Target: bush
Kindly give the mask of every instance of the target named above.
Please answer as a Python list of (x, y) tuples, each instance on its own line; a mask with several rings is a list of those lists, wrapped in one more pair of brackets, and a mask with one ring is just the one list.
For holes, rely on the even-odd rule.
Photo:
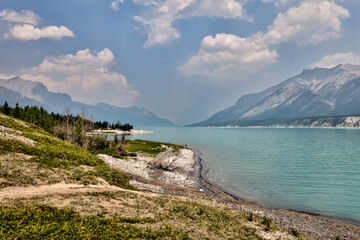
[(264, 216), (261, 222), (261, 224), (265, 225), (264, 231), (270, 231), (272, 220)]
[(248, 217), (248, 221), (253, 221), (253, 213), (251, 211)]
[(298, 237), (300, 237), (300, 233), (296, 230), (292, 228), (291, 228), (290, 232), (293, 236)]

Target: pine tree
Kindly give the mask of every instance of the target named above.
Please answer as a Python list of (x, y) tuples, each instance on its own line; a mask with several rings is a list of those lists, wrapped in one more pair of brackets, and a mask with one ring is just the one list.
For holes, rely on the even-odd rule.
[(10, 112), (11, 110), (9, 106), (7, 101), (6, 100), (3, 106), (3, 113), (6, 115), (10, 115)]
[(16, 106), (13, 111), (12, 116), (16, 118), (20, 118), (20, 111), (19, 104), (17, 101)]

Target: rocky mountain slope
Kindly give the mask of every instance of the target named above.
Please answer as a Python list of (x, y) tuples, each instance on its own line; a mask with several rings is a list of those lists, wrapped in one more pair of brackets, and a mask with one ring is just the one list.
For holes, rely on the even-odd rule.
[(74, 101), (72, 99), (69, 95), (62, 93), (57, 93), (51, 92), (41, 83), (22, 79), (17, 77), (6, 80), (0, 80), (0, 104), (3, 104), (6, 100), (13, 107), (18, 101), (21, 106), (32, 105), (43, 106), (47, 111), (64, 114), (66, 108), (69, 108), (72, 114), (78, 114), (84, 109), (87, 115), (91, 116), (97, 121), (104, 121), (115, 122), (119, 120), (123, 123), (130, 123), (136, 127), (143, 126), (174, 126), (173, 123), (166, 119), (160, 118), (150, 111), (144, 108), (134, 107), (123, 108), (103, 103), (94, 106)]
[(219, 112), (213, 115), (208, 119), (192, 126), (206, 126), (235, 125), (239, 122), (250, 122), (262, 120), (277, 119), (290, 119), (310, 117), (337, 116), (343, 116), (360, 115), (360, 66), (347, 64), (338, 66), (331, 68), (318, 68), (307, 70), (296, 76), (292, 77), (277, 85), (269, 88), (261, 92), (242, 96), (235, 105)]

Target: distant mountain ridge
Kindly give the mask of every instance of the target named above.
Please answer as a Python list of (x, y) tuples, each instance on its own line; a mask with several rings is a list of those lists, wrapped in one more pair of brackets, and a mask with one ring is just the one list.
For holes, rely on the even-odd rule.
[(244, 124), (256, 121), (272, 119), (275, 123), (277, 119), (291, 119), (311, 117), (342, 116), (360, 115), (360, 66), (346, 64), (330, 68), (323, 68), (307, 69), (297, 76), (292, 77), (281, 83), (258, 93), (244, 95), (237, 101), (235, 105), (212, 115), (209, 119), (190, 126), (222, 126), (231, 125), (235, 126), (239, 123)]
[(126, 108), (109, 105), (110, 104), (101, 103), (94, 106), (78, 102), (72, 100), (71, 96), (63, 93), (58, 93), (50, 92), (43, 83), (28, 80), (24, 80), (19, 77), (15, 77), (7, 80), (0, 79), (0, 104), (6, 101), (11, 105), (15, 105), (17, 101), (21, 106), (30, 105), (35, 105), (43, 107), (50, 112), (64, 114), (66, 108), (69, 108), (72, 114), (79, 114), (83, 108), (87, 114), (97, 121), (105, 121), (114, 122), (119, 120), (123, 123), (130, 123), (136, 127), (143, 126), (176, 126), (172, 122), (166, 119), (157, 117), (154, 113), (144, 108), (134, 107), (128, 107)]

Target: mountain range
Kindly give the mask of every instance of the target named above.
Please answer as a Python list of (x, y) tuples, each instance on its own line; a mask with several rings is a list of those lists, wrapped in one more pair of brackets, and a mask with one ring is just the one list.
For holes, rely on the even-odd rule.
[(75, 115), (80, 113), (84, 109), (86, 114), (91, 117), (96, 121), (102, 121), (115, 122), (119, 120), (123, 123), (130, 123), (136, 127), (149, 126), (176, 126), (172, 122), (166, 119), (157, 117), (154, 113), (144, 108), (134, 107), (129, 107), (125, 108), (102, 103), (100, 103), (94, 106), (78, 102), (72, 100), (71, 96), (63, 93), (55, 93), (48, 90), (45, 85), (39, 82), (24, 80), (19, 77), (8, 79), (0, 79), (0, 104), (3, 104), (6, 100), (10, 106), (14, 106), (18, 102), (20, 106), (24, 106), (28, 105), (33, 106), (40, 106), (51, 112), (63, 114), (65, 113), (65, 109), (69, 108), (71, 113)]
[(312, 117), (343, 116), (360, 115), (360, 66), (346, 64), (344, 65), (338, 65), (332, 68), (322, 68), (306, 69), (301, 73), (261, 92), (245, 95), (238, 99), (235, 105), (216, 113), (206, 120), (202, 122), (190, 125), (191, 126), (248, 126), (256, 124), (261, 125), (265, 122), (270, 122), (275, 125), (278, 120), (283, 121), (286, 119), (294, 119)]

